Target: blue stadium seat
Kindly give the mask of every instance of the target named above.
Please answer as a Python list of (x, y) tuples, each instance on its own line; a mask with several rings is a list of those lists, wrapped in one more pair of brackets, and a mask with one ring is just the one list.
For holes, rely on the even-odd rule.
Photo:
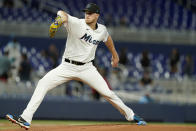
[[(128, 19), (127, 26), (139, 28), (171, 29), (172, 30), (196, 30), (196, 15), (191, 11), (187, 9), (173, 1), (163, 0), (150, 0), (146, 1), (142, 0), (123, 0), (119, 1), (111, 0), (103, 1), (105, 0), (88, 0), (83, 2), (79, 2), (76, 0), (53, 0), (49, 1), (42, 2), (42, 7), (46, 6), (58, 10), (63, 8), (65, 10), (70, 14), (81, 18), (83, 15), (81, 11), (85, 6), (88, 2), (92, 2), (96, 3), (100, 6), (101, 12), (101, 16), (105, 18), (109, 15), (111, 15), (114, 22), (109, 25), (116, 26), (120, 26), (120, 18), (125, 17)], [(39, 7), (39, 1), (32, 1), (31, 7), (24, 7), (21, 9), (16, 9), (6, 8), (0, 7), (0, 17), (5, 20), (14, 20), (18, 21), (25, 20), (32, 22), (47, 22), (51, 16), (55, 16), (57, 13), (47, 11), (43, 9), (45, 8)], [(56, 2), (57, 4), (53, 4)], [(61, 7), (58, 6), (61, 5)]]

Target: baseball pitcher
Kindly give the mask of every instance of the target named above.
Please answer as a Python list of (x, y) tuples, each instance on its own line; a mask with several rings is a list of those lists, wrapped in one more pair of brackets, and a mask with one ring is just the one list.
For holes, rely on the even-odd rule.
[(146, 122), (140, 117), (134, 114), (133, 110), (126, 106), (114, 92), (109, 89), (105, 81), (99, 73), (96, 68), (92, 63), (95, 57), (95, 52), (97, 47), (101, 41), (103, 41), (111, 53), (112, 57), (111, 61), (112, 67), (118, 67), (119, 58), (116, 50), (114, 46), (113, 41), (106, 28), (104, 25), (97, 23), (100, 13), (99, 7), (93, 3), (89, 3), (83, 11), (85, 12), (85, 19), (79, 19), (70, 15), (63, 11), (58, 11), (57, 16), (55, 20), (51, 25), (49, 31), (50, 37), (54, 37), (56, 32), (59, 27), (64, 26), (66, 29), (68, 34), (67, 38), (66, 47), (62, 58), (62, 62), (59, 66), (54, 69), (50, 71), (39, 81), (31, 99), (26, 108), (20, 116), (16, 116), (9, 114), (6, 115), (6, 118), (15, 123), (26, 129), (29, 129), (34, 114), (37, 109), (38, 108), (47, 92), (52, 89), (63, 83), (67, 82), (70, 80), (78, 80), (86, 83), (97, 91), (109, 102), (123, 114), (128, 121), (135, 121), (139, 125), (146, 125)]

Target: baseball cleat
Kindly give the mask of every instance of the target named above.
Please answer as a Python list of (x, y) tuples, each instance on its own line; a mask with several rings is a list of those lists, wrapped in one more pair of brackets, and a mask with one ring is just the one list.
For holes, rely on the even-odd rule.
[(30, 128), (30, 124), (24, 120), (20, 115), (19, 117), (9, 114), (8, 115), (7, 113), (6, 118), (13, 123), (18, 124), (20, 126), (22, 127), (20, 128), (23, 128), (27, 130)]
[(137, 125), (146, 125), (147, 124), (146, 121), (142, 120), (144, 119), (138, 116), (139, 115), (134, 115), (134, 121), (137, 122)]

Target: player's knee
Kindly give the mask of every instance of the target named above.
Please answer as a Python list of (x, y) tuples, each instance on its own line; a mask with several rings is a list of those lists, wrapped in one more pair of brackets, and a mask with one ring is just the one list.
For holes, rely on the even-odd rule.
[(106, 98), (109, 98), (110, 99), (115, 97), (115, 93), (112, 91), (110, 91), (102, 95)]
[(44, 85), (42, 84), (47, 83), (42, 79), (44, 78), (40, 79), (38, 82), (38, 85)]
[(42, 78), (42, 79), (39, 80), (36, 88), (42, 88), (44, 92), (48, 92), (46, 91), (50, 90), (50, 87), (49, 83)]

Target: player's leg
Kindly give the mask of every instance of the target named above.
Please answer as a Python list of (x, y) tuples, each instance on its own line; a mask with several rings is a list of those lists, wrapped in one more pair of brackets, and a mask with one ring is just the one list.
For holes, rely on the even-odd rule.
[[(26, 108), (23, 112), (21, 116), (21, 117), (29, 123), (31, 123), (33, 115), (41, 103), (44, 97), (48, 91), (57, 86), (69, 80), (69, 70), (68, 70), (61, 64), (56, 68), (47, 73), (42, 79), (40, 79), (34, 92), (29, 103), (28, 104)], [(65, 77), (65, 75), (67, 72), (67, 77)]]
[(80, 74), (79, 79), (86, 83), (100, 93), (100, 94), (104, 96), (104, 98), (108, 101), (124, 115), (128, 121), (134, 120), (133, 119), (134, 114), (132, 110), (124, 104), (121, 100), (114, 92), (110, 90), (107, 84), (103, 78), (99, 73), (94, 66), (91, 66), (90, 69), (86, 70), (81, 73)]
[(146, 122), (141, 118), (135, 114), (134, 114), (133, 110), (126, 106), (122, 101), (114, 92), (110, 90), (107, 84), (103, 78), (99, 73), (95, 67), (93, 66), (92, 66), (88, 69), (90, 70), (86, 70), (81, 73), (80, 74), (79, 79), (86, 83), (96, 90), (102, 95), (103, 95), (106, 100), (110, 102), (113, 106), (119, 110), (121, 114), (123, 114), (128, 121), (132, 121), (132, 120), (136, 121), (138, 125), (146, 125)]

